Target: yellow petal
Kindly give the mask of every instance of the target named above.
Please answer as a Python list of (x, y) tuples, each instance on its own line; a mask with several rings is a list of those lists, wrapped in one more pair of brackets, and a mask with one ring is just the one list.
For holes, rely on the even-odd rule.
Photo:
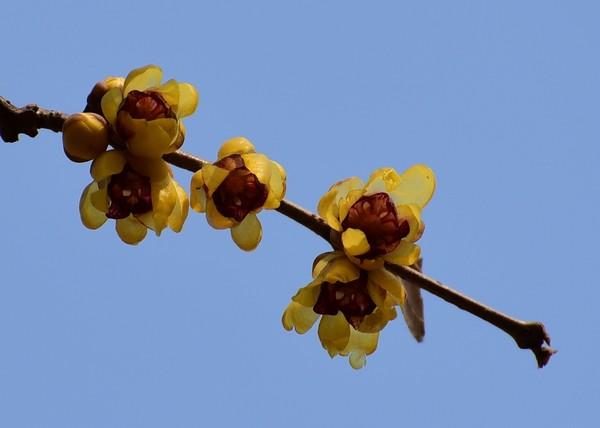
[(116, 220), (116, 230), (118, 234), (122, 241), (128, 244), (132, 245), (136, 245), (145, 238), (147, 231), (146, 226), (141, 223), (134, 217), (131, 215), (125, 218)]
[(155, 89), (161, 95), (165, 101), (173, 110), (177, 115), (177, 110), (180, 96), (179, 91), (179, 84), (175, 80), (171, 79), (166, 82)]
[(209, 225), (216, 229), (224, 229), (233, 227), (236, 224), (234, 220), (223, 216), (217, 209), (212, 199), (208, 199), (206, 209), (206, 217)]
[(90, 172), (95, 181), (99, 182), (113, 175), (120, 173), (126, 165), (126, 158), (123, 151), (116, 150), (112, 150), (103, 153), (92, 162)]
[(346, 257), (340, 257), (331, 260), (323, 270), (318, 275), (317, 279), (322, 282), (326, 282), (333, 284), (337, 282), (346, 283), (353, 281), (359, 278), (360, 274), (360, 269)]
[(340, 224), (344, 221), (350, 209), (364, 194), (365, 190), (363, 189), (358, 189), (356, 190), (352, 190), (348, 192), (346, 196), (339, 201), (339, 211), (338, 216)]
[(262, 236), (262, 229), (261, 224), (257, 217), (254, 213), (249, 213), (239, 224), (231, 228), (231, 234), (232, 238), (239, 248), (245, 251), (250, 251), (255, 249), (258, 245)]
[(114, 126), (116, 123), (117, 113), (122, 102), (123, 98), (121, 88), (115, 87), (107, 91), (102, 98), (101, 102), (101, 106), (102, 112), (104, 116), (110, 124)]
[(395, 189), (390, 193), (393, 199), (396, 204), (414, 204), (422, 208), (429, 202), (435, 190), (436, 185), (435, 174), (430, 168), (424, 165), (419, 164), (411, 167), (401, 174), (401, 178)]
[(366, 253), (370, 250), (370, 246), (367, 239), (366, 235), (361, 229), (347, 228), (342, 234), (342, 241), (345, 252), (353, 256), (358, 256)]
[(397, 276), (383, 268), (376, 270), (370, 271), (368, 276), (369, 282), (373, 282), (396, 298), (399, 304), (403, 303), (405, 299), (405, 290), (401, 279)]
[(401, 180), (401, 176), (392, 168), (379, 168), (372, 173), (366, 186), (366, 194), (371, 194), (383, 192), (384, 193), (389, 193), (396, 189)]
[(206, 196), (212, 197), (212, 195), (229, 174), (229, 171), (211, 164), (205, 164), (202, 169), (204, 183), (208, 190), (208, 195)]
[(192, 84), (188, 83), (179, 83), (179, 101), (177, 114), (179, 118), (186, 117), (194, 113), (198, 105), (199, 99), (199, 95), (197, 90)]
[(244, 161), (245, 167), (257, 177), (260, 183), (267, 185), (269, 184), (271, 176), (271, 172), (272, 166), (270, 161), (265, 155), (256, 153), (251, 153), (249, 154), (241, 154), (242, 158)]
[(397, 265), (408, 266), (413, 264), (419, 259), (420, 253), (420, 247), (413, 243), (402, 240), (396, 248), (390, 253), (384, 256), (384, 260)]
[(341, 231), (341, 222), (339, 219), (339, 203), (341, 199), (346, 197), (347, 193), (352, 190), (360, 189), (363, 187), (363, 183), (361, 179), (357, 177), (352, 177), (335, 184), (330, 189), (320, 200), (318, 204), (318, 212), (320, 216), (324, 218), (328, 225), (338, 231)]
[(136, 156), (148, 158), (159, 158), (163, 155), (170, 152), (172, 143), (176, 140), (179, 130), (179, 125), (176, 119), (170, 118), (161, 118), (148, 121), (144, 119), (134, 119), (127, 111), (119, 111), (117, 118), (119, 127), (128, 137), (125, 142), (129, 152)]
[(312, 274), (313, 278), (316, 278), (327, 265), (333, 260), (339, 258), (344, 258), (345, 256), (343, 252), (337, 251), (333, 251), (331, 252), (323, 253), (317, 257), (313, 263), (313, 267)]
[(183, 188), (175, 181), (172, 182), (176, 190), (177, 196), (176, 203), (174, 208), (168, 219), (168, 226), (175, 232), (180, 232), (187, 217), (189, 208), (189, 203), (187, 195)]
[(295, 302), (291, 302), (286, 309), (282, 317), (282, 324), (286, 330), (291, 331), (293, 327), (298, 334), (303, 334), (309, 330), (319, 316), (311, 309), (313, 308), (303, 306)]
[(226, 141), (221, 147), (218, 153), (218, 159), (220, 160), (228, 156), (235, 154), (242, 154), (255, 153), (255, 148), (250, 141), (243, 137), (236, 137)]
[(282, 177), (281, 173), (283, 169), (279, 164), (274, 161), (271, 161), (271, 176), (268, 188), (269, 188), (268, 196), (264, 204), (264, 208), (269, 209), (275, 209), (279, 207), (280, 201), (284, 198), (286, 189), (285, 176), (284, 174)]
[(81, 220), (84, 226), (90, 229), (96, 229), (102, 226), (106, 222), (107, 218), (104, 212), (97, 209), (93, 206), (90, 199), (90, 195), (98, 191), (98, 186), (96, 182), (91, 182), (84, 190), (80, 199), (79, 208)]
[(319, 324), (318, 333), (322, 346), (326, 349), (331, 357), (332, 357), (342, 352), (347, 346), (350, 336), (350, 327), (344, 316), (340, 311), (336, 316), (327, 315), (323, 315)]
[(123, 89), (124, 96), (127, 96), (128, 93), (133, 90), (143, 91), (147, 89), (159, 86), (163, 74), (161, 68), (155, 65), (150, 65), (132, 70), (126, 77)]
[(318, 280), (314, 280), (306, 286), (298, 290), (296, 294), (292, 298), (292, 300), (304, 306), (312, 308), (316, 303), (320, 294), (322, 281)]
[(153, 182), (159, 182), (170, 179), (172, 172), (168, 163), (160, 158), (145, 158), (134, 156), (130, 154), (127, 157), (127, 163), (134, 171), (143, 176), (149, 178)]
[(343, 351), (342, 355), (349, 355), (349, 361), (351, 366), (355, 369), (361, 369), (366, 363), (366, 355), (370, 355), (376, 350), (378, 341), (379, 333), (364, 333), (352, 329), (351, 334), (347, 346)]
[(99, 190), (91, 192), (90, 196), (90, 201), (93, 206), (98, 210), (104, 213), (108, 212), (109, 205), (109, 201), (107, 193), (107, 186), (99, 187)]
[(190, 185), (190, 204), (193, 210), (200, 212), (205, 212), (207, 205), (207, 196), (204, 187), (203, 170), (198, 170), (192, 177)]
[(177, 192), (172, 179), (168, 179), (161, 182), (152, 182), (151, 185), (152, 211), (152, 217), (154, 224), (154, 230), (157, 236), (160, 235), (161, 231), (167, 226), (169, 217), (175, 207), (177, 199)]
[(415, 205), (400, 205), (396, 207), (397, 215), (400, 222), (407, 221), (409, 225), (409, 234), (402, 239), (407, 241), (414, 242), (418, 240), (423, 234), (425, 225), (421, 218), (420, 213), (420, 208)]

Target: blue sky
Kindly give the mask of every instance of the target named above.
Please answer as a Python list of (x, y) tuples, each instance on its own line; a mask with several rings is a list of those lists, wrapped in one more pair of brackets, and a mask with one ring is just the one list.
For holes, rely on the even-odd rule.
[[(91, 86), (100, 79), (152, 63), (162, 66), (166, 77), (194, 83), (201, 93), (200, 108), (188, 121), (185, 150), (212, 159), (223, 141), (242, 134), (288, 170), (288, 198), (312, 210), (332, 183), (355, 174), (365, 178), (377, 167), (390, 166), (402, 170), (415, 163), (426, 163), (437, 173), (438, 189), (424, 216), (428, 228), (421, 241), (427, 273), (471, 296), (519, 318), (544, 321), (559, 353), (540, 371), (529, 352), (518, 350), (508, 335), (426, 293), (426, 341), (415, 344), (400, 319), (387, 326), (365, 370), (353, 371), (344, 358), (329, 359), (314, 331), (302, 336), (284, 331), (279, 319), (292, 294), (309, 281), (312, 258), (328, 249), (324, 241), (275, 212), (261, 213), (264, 235), (260, 247), (249, 255), (236, 249), (227, 232), (212, 230), (201, 215), (191, 214), (182, 233), (148, 238), (136, 248), (122, 244), (109, 224), (94, 233), (81, 226), (76, 204), (89, 178), (88, 165), (71, 163), (63, 155), (60, 136), (44, 130), (38, 138), (0, 146), (3, 234), (0, 243), (0, 427), (199, 427), (203, 426), (310, 427), (422, 426), (498, 427), (515, 426), (588, 427), (594, 425), (600, 390), (597, 266), (600, 192), (598, 15), (598, 2), (516, 1), (343, 2), (335, 1), (125, 2), (32, 1), (3, 4), (3, 59), (0, 94), (18, 105), (33, 103), (67, 112), (81, 111)], [(176, 170), (176, 176), (186, 188), (191, 174)]]

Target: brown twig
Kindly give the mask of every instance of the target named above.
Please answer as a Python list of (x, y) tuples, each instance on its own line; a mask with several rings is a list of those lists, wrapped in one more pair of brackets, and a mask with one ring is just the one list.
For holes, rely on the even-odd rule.
[[(543, 324), (539, 322), (526, 322), (508, 316), (468, 297), (432, 278), (410, 267), (392, 265), (388, 263), (386, 267), (389, 271), (417, 285), (421, 288), (474, 315), (501, 329), (512, 337), (520, 348), (530, 350), (534, 353), (539, 367), (545, 366), (556, 351), (548, 347), (550, 340)], [(0, 96), (0, 137), (6, 142), (16, 142), (20, 133), (33, 137), (37, 135), (38, 129), (48, 129), (59, 133), (68, 115), (55, 111), (43, 109), (33, 104), (20, 108), (15, 107), (7, 100)], [(339, 247), (337, 233), (330, 228), (322, 218), (285, 199), (276, 210), (316, 233), (335, 247)], [(178, 167), (194, 172), (202, 168), (207, 161), (181, 151), (163, 156), (166, 161)]]

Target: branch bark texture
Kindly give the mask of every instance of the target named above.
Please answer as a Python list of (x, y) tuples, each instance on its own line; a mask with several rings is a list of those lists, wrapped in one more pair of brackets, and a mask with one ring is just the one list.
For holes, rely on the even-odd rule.
[[(475, 300), (410, 267), (399, 266), (387, 263), (386, 267), (389, 271), (456, 306), (486, 321), (510, 335), (521, 349), (528, 349), (534, 353), (539, 368), (546, 365), (556, 351), (549, 347), (550, 339), (543, 324), (539, 322), (528, 322), (513, 318)], [(0, 137), (6, 142), (16, 142), (20, 133), (34, 138), (40, 129), (47, 129), (61, 133), (62, 126), (68, 115), (57, 111), (43, 109), (33, 103), (18, 109), (4, 98), (0, 96)], [(283, 200), (277, 211), (309, 229), (327, 241), (335, 248), (339, 247), (338, 234), (328, 226), (322, 218), (287, 200)], [(177, 167), (193, 172), (202, 168), (208, 161), (182, 151), (178, 151), (162, 157), (168, 162)]]

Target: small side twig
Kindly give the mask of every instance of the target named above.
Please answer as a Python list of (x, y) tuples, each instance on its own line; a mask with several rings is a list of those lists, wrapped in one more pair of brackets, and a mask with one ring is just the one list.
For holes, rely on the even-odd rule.
[(17, 108), (8, 100), (0, 96), (0, 137), (6, 142), (12, 143), (17, 141), (19, 134), (25, 134), (31, 137), (35, 137), (38, 133), (38, 129), (48, 129), (57, 132), (61, 132), (63, 124), (67, 117), (65, 114), (57, 111), (43, 109), (34, 104), (29, 104), (22, 108)]
[[(513, 318), (464, 295), (412, 268), (386, 264), (386, 268), (391, 272), (458, 307), (490, 323), (510, 335), (521, 349), (529, 349), (534, 353), (539, 367), (545, 366), (556, 351), (549, 347), (550, 339), (543, 324), (539, 322), (527, 322)], [(55, 132), (60, 132), (67, 115), (60, 112), (42, 109), (33, 103), (22, 108), (17, 108), (4, 98), (0, 97), (0, 137), (6, 142), (16, 142), (20, 133), (34, 138), (40, 129), (49, 129)], [(277, 211), (309, 229), (327, 241), (335, 248), (339, 248), (339, 234), (332, 230), (322, 218), (289, 201), (283, 200)], [(181, 151), (162, 156), (168, 162), (183, 169), (194, 172), (200, 169), (209, 162), (195, 156)]]

